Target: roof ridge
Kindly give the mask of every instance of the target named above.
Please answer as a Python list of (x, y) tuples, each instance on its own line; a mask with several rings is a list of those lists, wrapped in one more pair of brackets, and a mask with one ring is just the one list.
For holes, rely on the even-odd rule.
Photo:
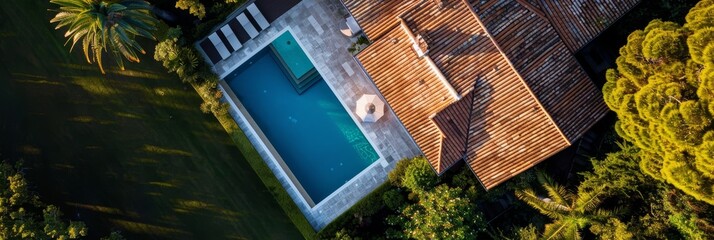
[(549, 22), (551, 22), (550, 21), (546, 14), (540, 9), (534, 5), (529, 2), (528, 2), (525, 0), (515, 0), (520, 4), (524, 6), (524, 7), (538, 15), (540, 17)]
[(523, 78), (520, 73), (511, 61), (506, 55), (500, 46), (473, 8), (468, 4), (467, 0), (461, 0), (462, 4), (466, 5), (466, 6), (469, 11), (474, 17), (477, 22), (484, 31), (486, 35), (498, 51), (501, 56), (509, 66), (514, 72), (531, 97), (535, 100), (536, 103), (539, 107), (546, 115), (548, 119), (551, 123), (557, 130), (562, 139), (569, 145), (573, 145), (572, 144), (565, 135), (561, 128), (557, 125), (552, 116), (543, 105), (541, 102), (527, 83)]

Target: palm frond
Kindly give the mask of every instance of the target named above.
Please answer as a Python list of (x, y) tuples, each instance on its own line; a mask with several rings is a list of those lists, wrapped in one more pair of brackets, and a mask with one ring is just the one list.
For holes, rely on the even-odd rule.
[(571, 201), (574, 197), (572, 193), (568, 192), (564, 187), (554, 182), (551, 178), (546, 175), (541, 171), (537, 171), (536, 174), (538, 180), (541, 184), (543, 188), (547, 191), (549, 197), (555, 202), (562, 205), (569, 206)]
[(600, 187), (592, 191), (584, 191), (579, 193), (579, 196), (575, 202), (574, 207), (576, 211), (581, 212), (585, 212), (590, 211), (596, 208), (602, 201), (601, 196), (604, 190), (604, 187)]
[[(546, 224), (545, 229), (543, 233), (543, 238), (548, 240), (561, 239), (571, 239), (572, 235), (579, 237), (579, 234), (577, 226), (571, 219), (564, 219), (548, 224)], [(578, 237), (574, 239), (579, 239)]]
[(515, 192), (516, 196), (527, 204), (534, 208), (543, 214), (552, 218), (557, 219), (561, 218), (571, 210), (568, 207), (548, 200), (550, 199), (540, 197), (531, 189), (526, 189), (524, 190)]
[(111, 53), (119, 68), (124, 68), (123, 57), (132, 62), (139, 62), (138, 53), (145, 54), (145, 50), (135, 41), (135, 36), (156, 39), (153, 33), (156, 29), (156, 20), (150, 13), (151, 6), (146, 1), (140, 0), (123, 0), (108, 2), (104, 0), (50, 0), (50, 2), (59, 6), (57, 13), (49, 22), (57, 24), (55, 29), (66, 28), (65, 37), (67, 37), (66, 45), (71, 44), (70, 52), (78, 42), (82, 41), (82, 50), (89, 64), (96, 62), (103, 74), (102, 55), (106, 52)]

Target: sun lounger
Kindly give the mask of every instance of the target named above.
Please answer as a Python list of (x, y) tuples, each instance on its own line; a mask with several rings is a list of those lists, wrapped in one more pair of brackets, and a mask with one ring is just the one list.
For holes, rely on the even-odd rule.
[(250, 36), (252, 38), (256, 37), (258, 34), (258, 32), (249, 20), (245, 14), (246, 13), (241, 13), (241, 14), (236, 17), (236, 18), (242, 26)]
[(225, 59), (229, 57), (230, 55), (230, 53), (224, 44), (221, 40), (219, 36), (215, 32), (209, 36), (209, 40), (212, 42), (216, 49), (219, 53), (220, 54), (222, 59)]
[(220, 29), (226, 38), (233, 49), (234, 52), (242, 47), (242, 45), (234, 33), (229, 25), (227, 24)]
[(209, 58), (212, 64), (215, 64), (221, 60), (222, 60), (217, 50), (210, 40), (206, 39), (199, 44), (200, 47), (203, 51)]
[(268, 22), (263, 15), (259, 10), (255, 4), (254, 2), (247, 7), (248, 12), (252, 15), (254, 19), (259, 25), (262, 30), (266, 29), (270, 26)]

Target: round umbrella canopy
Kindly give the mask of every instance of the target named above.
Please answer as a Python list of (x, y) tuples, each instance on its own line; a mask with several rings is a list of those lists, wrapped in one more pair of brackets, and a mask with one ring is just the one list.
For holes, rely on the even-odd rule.
[(368, 94), (364, 94), (356, 103), (356, 114), (361, 118), (363, 122), (375, 122), (384, 115), (384, 102), (379, 99), (376, 95)]

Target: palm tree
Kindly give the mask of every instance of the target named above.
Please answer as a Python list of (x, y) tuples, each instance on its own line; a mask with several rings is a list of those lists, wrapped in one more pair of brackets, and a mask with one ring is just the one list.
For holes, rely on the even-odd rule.
[(50, 0), (50, 2), (60, 6), (57, 15), (49, 22), (58, 24), (56, 28), (69, 27), (64, 37), (68, 37), (67, 43), (72, 42), (71, 50), (81, 39), (84, 55), (89, 63), (97, 62), (101, 71), (105, 74), (102, 63), (102, 52), (111, 52), (118, 66), (123, 70), (124, 66), (122, 56), (131, 62), (140, 62), (137, 52), (145, 54), (144, 49), (136, 42), (135, 37), (140, 36), (147, 38), (155, 39), (153, 33), (156, 29), (156, 20), (150, 13), (150, 5), (142, 0), (122, 0), (109, 2), (102, 0)]
[(547, 193), (548, 197), (541, 197), (532, 189), (528, 189), (516, 191), (516, 196), (543, 214), (551, 218), (553, 222), (546, 225), (543, 235), (544, 239), (581, 239), (580, 230), (588, 226), (595, 225), (605, 225), (608, 219), (614, 217), (612, 212), (597, 208), (601, 201), (600, 196), (603, 191), (602, 187), (591, 192), (583, 191), (578, 194), (572, 193), (556, 183), (542, 172), (537, 172), (537, 178)]

